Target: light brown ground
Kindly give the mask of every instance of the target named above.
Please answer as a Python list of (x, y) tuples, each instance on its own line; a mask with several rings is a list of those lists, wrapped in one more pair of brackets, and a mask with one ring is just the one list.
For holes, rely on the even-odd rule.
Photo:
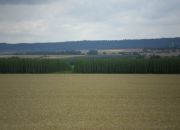
[(98, 74), (96, 75), (86, 74), (82, 75), (70, 74), (56, 74), (38, 75), (0, 75), (0, 130), (180, 130), (180, 75), (102, 75)]

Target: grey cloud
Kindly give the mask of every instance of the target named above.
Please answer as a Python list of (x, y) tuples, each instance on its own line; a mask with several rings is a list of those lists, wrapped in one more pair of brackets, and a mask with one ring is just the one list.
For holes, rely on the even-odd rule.
[(0, 0), (0, 4), (5, 5), (18, 4), (39, 4), (53, 1), (51, 0)]
[(77, 40), (113, 39), (136, 38), (144, 38), (167, 37), (173, 37), (180, 36), (180, 0), (175, 0), (130, 0), (55, 0), (51, 1), (45, 0), (27, 2), (23, 1), (13, 2), (6, 3), (6, 5), (2, 5), (2, 0), (0, 0), (0, 36), (1, 42), (41, 42), (54, 41)]

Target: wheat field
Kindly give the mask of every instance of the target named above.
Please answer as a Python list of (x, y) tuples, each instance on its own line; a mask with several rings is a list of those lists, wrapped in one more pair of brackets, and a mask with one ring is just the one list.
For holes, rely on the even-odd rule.
[(180, 130), (180, 75), (145, 75), (125, 74), (121, 75), (109, 74), (33, 74), (9, 74), (5, 75), (0, 75), (0, 130)]

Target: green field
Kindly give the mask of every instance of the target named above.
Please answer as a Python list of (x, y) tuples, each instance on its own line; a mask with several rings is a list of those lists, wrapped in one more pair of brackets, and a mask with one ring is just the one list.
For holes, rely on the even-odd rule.
[(5, 75), (0, 75), (0, 130), (180, 130), (180, 75), (128, 75), (110, 74), (108, 75), (100, 74), (27, 74), (9, 74)]

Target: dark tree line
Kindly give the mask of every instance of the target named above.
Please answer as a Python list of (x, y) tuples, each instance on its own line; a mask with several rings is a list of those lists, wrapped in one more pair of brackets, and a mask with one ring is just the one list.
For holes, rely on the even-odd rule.
[(53, 59), (42, 59), (38, 58), (34, 59), (27, 58), (29, 59), (13, 58), (1, 58), (0, 61), (0, 73), (45, 73), (60, 72), (69, 71), (71, 69), (69, 65), (65, 62), (61, 60)]
[(127, 58), (110, 58), (82, 59), (78, 59), (72, 62), (68, 60), (54, 59), (45, 59), (37, 58), (33, 59), (29, 58), (21, 59), (23, 58), (0, 58), (0, 73), (46, 73), (63, 72), (84, 73), (144, 73), (165, 74), (180, 74), (180, 58), (155, 58), (147, 59), (141, 58), (143, 59)]
[(153, 59), (122, 59), (117, 58), (113, 59), (103, 59), (85, 60), (80, 60), (76, 62), (75, 63), (74, 68), (74, 72), (77, 73), (146, 73), (165, 74), (179, 74), (180, 72), (180, 59), (178, 58), (171, 58)]
[(81, 51), (71, 50), (67, 51), (39, 51), (25, 52), (20, 52), (14, 54), (16, 55), (82, 55)]

